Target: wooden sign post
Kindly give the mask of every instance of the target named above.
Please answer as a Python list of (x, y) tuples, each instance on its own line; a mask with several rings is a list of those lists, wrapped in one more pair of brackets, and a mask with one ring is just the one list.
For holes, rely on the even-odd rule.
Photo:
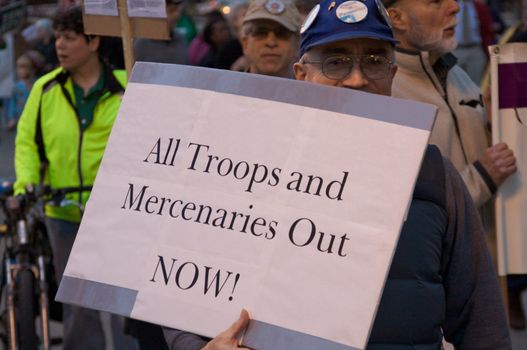
[(170, 31), (167, 18), (129, 17), (128, 12), (127, 0), (117, 0), (118, 12), (118, 16), (97, 15), (86, 13), (85, 6), (83, 17), (85, 33), (93, 35), (112, 36), (122, 37), (123, 43), (123, 47), (126, 69), (129, 77), (135, 61), (133, 51), (133, 38), (146, 38), (151, 39), (166, 40), (170, 39)]

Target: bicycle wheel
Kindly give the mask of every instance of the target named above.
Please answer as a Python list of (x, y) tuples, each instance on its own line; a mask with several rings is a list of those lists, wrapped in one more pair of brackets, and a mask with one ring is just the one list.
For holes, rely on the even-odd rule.
[(36, 315), (35, 282), (35, 278), (31, 270), (27, 269), (22, 269), (17, 273), (15, 285), (16, 285), (15, 290), (16, 295), (15, 304), (18, 339), (19, 350), (34, 350), (38, 349), (38, 341), (35, 324)]

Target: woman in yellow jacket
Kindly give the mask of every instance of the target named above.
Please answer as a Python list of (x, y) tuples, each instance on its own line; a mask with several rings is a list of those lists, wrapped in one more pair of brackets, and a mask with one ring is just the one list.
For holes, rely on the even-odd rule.
[[(109, 69), (99, 58), (100, 37), (85, 35), (82, 20), (82, 10), (78, 7), (74, 7), (58, 14), (54, 20), (57, 54), (61, 67), (43, 76), (35, 83), (18, 124), (15, 153), (15, 169), (16, 173), (15, 194), (23, 193), (28, 184), (38, 184), (41, 179), (40, 166), (44, 164), (43, 182), (55, 189), (70, 187), (82, 188), (93, 184), (110, 133), (119, 108), (126, 81), (126, 72)], [(46, 205), (46, 223), (52, 248), (57, 281), (61, 280), (79, 225), (81, 214), (79, 206), (73, 205), (62, 207)], [(99, 350), (105, 348), (103, 331), (98, 312), (70, 305), (64, 305), (64, 330), (63, 349), (84, 349)], [(80, 191), (70, 194), (68, 199), (85, 205), (90, 191)]]

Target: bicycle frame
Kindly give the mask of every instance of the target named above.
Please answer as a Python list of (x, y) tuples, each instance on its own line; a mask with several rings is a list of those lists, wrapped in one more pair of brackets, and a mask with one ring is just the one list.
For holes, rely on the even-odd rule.
[[(91, 186), (55, 189), (44, 187), (36, 194), (32, 187), (28, 188), (25, 196), (12, 197), (3, 195), (0, 187), (0, 207), (7, 215), (6, 233), (3, 237), (6, 249), (3, 262), (6, 273), (6, 285), (8, 321), (8, 350), (19, 350), (34, 349), (38, 342), (34, 328), (35, 318), (31, 316), (31, 321), (27, 321), (31, 330), (29, 331), (23, 327), (17, 327), (21, 321), (17, 317), (17, 294), (23, 294), (27, 299), (18, 304), (19, 309), (25, 306), (25, 310), (34, 315), (33, 310), (24, 303), (33, 302), (33, 296), (29, 293), (21, 293), (22, 288), (18, 283), (19, 276), (27, 278), (26, 274), (29, 270), (31, 279), (31, 290), (36, 290), (38, 294), (37, 300), (40, 317), (41, 345), (44, 350), (49, 350), (52, 343), (49, 330), (50, 314), (48, 299), (49, 278), (55, 277), (46, 275), (46, 259), (50, 260), (51, 254), (46, 254), (47, 243), (44, 219), (44, 203), (61, 207), (71, 205), (78, 207), (82, 215), (84, 208), (82, 203), (67, 199), (66, 194), (71, 193), (78, 193), (91, 190)], [(26, 346), (20, 348), (19, 339), (24, 339)], [(24, 314), (20, 312), (20, 319)]]
[[(31, 208), (30, 203), (21, 203), (20, 210), (16, 215), (8, 214), (8, 207), (15, 204), (9, 202), (13, 198), (5, 200), (4, 210), (8, 216), (7, 221), (7, 231), (4, 235), (6, 249), (3, 261), (6, 285), (6, 309), (8, 317), (8, 350), (14, 350), (25, 349), (25, 346), (21, 347), (20, 340), (24, 338), (30, 344), (29, 348), (34, 348), (39, 343), (35, 331), (24, 329), (24, 324), (18, 325), (22, 318), (27, 322), (33, 322), (33, 329), (35, 322), (35, 315), (32, 310), (35, 300), (22, 300), (17, 304), (17, 293), (30, 298), (36, 297), (40, 316), (39, 324), (41, 332), (40, 344), (44, 350), (49, 350), (51, 346), (49, 323), (48, 287), (46, 272), (46, 258), (42, 249), (38, 246), (41, 242), (45, 233), (41, 231), (44, 226), (34, 208)], [(17, 315), (17, 307), (22, 308), (21, 303), (29, 303), (30, 315)], [(26, 274), (25, 270), (30, 272), (30, 286), (23, 285), (22, 275)], [(31, 290), (22, 292), (22, 288), (31, 288)], [(38, 296), (32, 295), (36, 289)], [(27, 332), (35, 333), (27, 336)]]

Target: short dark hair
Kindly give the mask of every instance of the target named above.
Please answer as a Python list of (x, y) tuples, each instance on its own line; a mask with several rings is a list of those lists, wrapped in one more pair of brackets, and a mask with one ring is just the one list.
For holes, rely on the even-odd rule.
[(72, 6), (60, 11), (54, 16), (53, 23), (53, 29), (61, 31), (68, 30), (74, 31), (78, 34), (84, 34), (84, 27), (83, 23), (82, 10), (80, 6)]

